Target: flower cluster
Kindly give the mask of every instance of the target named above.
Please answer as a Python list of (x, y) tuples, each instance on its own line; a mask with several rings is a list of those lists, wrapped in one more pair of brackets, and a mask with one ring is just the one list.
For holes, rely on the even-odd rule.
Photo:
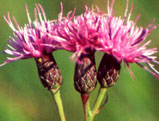
[[(154, 21), (145, 28), (136, 26), (139, 17), (138, 15), (135, 21), (130, 19), (133, 8), (133, 4), (128, 13), (128, 0), (127, 1), (125, 12), (123, 18), (114, 16), (113, 6), (115, 0), (112, 0), (111, 6), (109, 4), (109, 0), (107, 0), (107, 14), (105, 14), (98, 9), (100, 8), (92, 8), (92, 10), (85, 6), (85, 11), (83, 14), (75, 16), (75, 11), (68, 13), (67, 17), (63, 17), (63, 7), (61, 3), (61, 11), (59, 15), (57, 20), (47, 20), (44, 10), (40, 4), (36, 4), (35, 12), (34, 13), (35, 17), (34, 21), (31, 20), (27, 6), (26, 9), (29, 23), (22, 27), (20, 27), (13, 16), (13, 20), (16, 26), (14, 26), (9, 16), (4, 18), (13, 31), (13, 36), (9, 41), (8, 48), (3, 51), (6, 53), (15, 57), (8, 57), (6, 61), (0, 66), (2, 66), (10, 62), (15, 61), (20, 59), (33, 58), (37, 59), (49, 55), (56, 50), (63, 49), (69, 51), (74, 52), (72, 58), (76, 60), (77, 67), (75, 71), (77, 71), (77, 75), (80, 75), (80, 78), (88, 79), (91, 80), (93, 75), (96, 76), (96, 73), (94, 55), (95, 51), (101, 51), (105, 53), (101, 62), (100, 66), (98, 70), (98, 81), (102, 80), (101, 84), (105, 85), (106, 87), (114, 84), (114, 81), (118, 79), (118, 77), (120, 70), (120, 65), (122, 61), (129, 67), (129, 63), (136, 63), (141, 67), (148, 71), (153, 75), (158, 78), (159, 73), (154, 67), (151, 62), (159, 64), (154, 55), (158, 50), (155, 48), (149, 49), (145, 48), (150, 44), (150, 41), (144, 43), (145, 39), (149, 35), (151, 31), (157, 27), (157, 25), (153, 25)], [(88, 86), (84, 84), (80, 82), (81, 83), (76, 85)], [(88, 67), (93, 63), (93, 69)], [(87, 75), (83, 76), (82, 72), (88, 73)], [(142, 63), (148, 64), (148, 67), (141, 64)], [(86, 72), (90, 69), (94, 72)], [(94, 77), (93, 80), (97, 80)], [(93, 84), (95, 87), (96, 83)]]

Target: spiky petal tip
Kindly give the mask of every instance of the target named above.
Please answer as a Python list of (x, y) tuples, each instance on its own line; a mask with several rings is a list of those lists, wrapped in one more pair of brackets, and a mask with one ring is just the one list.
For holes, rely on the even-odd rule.
[[(109, 0), (107, 0), (107, 5), (108, 13), (104, 18), (102, 22), (102, 30), (104, 35), (102, 39), (101, 38), (102, 45), (102, 49), (100, 50), (116, 58), (118, 62), (124, 61), (124, 62), (128, 67), (129, 68), (129, 63), (135, 63), (152, 74), (154, 76), (159, 79), (159, 73), (154, 67), (151, 63), (152, 62), (158, 64), (159, 64), (159, 63), (156, 59), (156, 57), (154, 54), (158, 52), (156, 48), (148, 49), (147, 48), (151, 41), (149, 41), (145, 43), (144, 42), (147, 36), (150, 34), (152, 30), (156, 28), (159, 25), (153, 25), (154, 21), (154, 18), (153, 21), (146, 28), (138, 27), (137, 28), (136, 23), (138, 20), (140, 15), (136, 17), (135, 21), (130, 20), (133, 9), (133, 3), (131, 6), (129, 14), (128, 11), (128, 0), (127, 1), (126, 7), (123, 19), (121, 17), (117, 17), (113, 15), (114, 13), (113, 9), (114, 1), (116, 0), (112, 0), (111, 7), (109, 4)], [(148, 67), (141, 64), (142, 63), (144, 63), (148, 65)]]

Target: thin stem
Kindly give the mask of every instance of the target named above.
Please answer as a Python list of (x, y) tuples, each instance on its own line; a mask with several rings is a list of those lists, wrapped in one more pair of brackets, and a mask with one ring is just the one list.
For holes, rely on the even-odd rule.
[(83, 102), (84, 115), (85, 121), (89, 121), (89, 116), (90, 118), (91, 112), (90, 105), (89, 94), (81, 94), (82, 104)]
[(64, 113), (62, 101), (60, 94), (60, 90), (54, 91), (56, 90), (52, 90), (50, 91), (53, 97), (57, 107), (58, 111), (61, 121), (66, 121), (66, 119)]
[(100, 88), (99, 93), (97, 99), (93, 108), (91, 118), (90, 116), (89, 121), (93, 121), (95, 116), (100, 110), (99, 109), (104, 98), (107, 90), (107, 88)]
[(96, 102), (92, 111), (94, 113), (99, 113), (97, 112), (100, 107), (102, 101), (105, 96), (105, 94), (107, 90), (107, 88), (100, 88), (100, 91), (98, 96)]

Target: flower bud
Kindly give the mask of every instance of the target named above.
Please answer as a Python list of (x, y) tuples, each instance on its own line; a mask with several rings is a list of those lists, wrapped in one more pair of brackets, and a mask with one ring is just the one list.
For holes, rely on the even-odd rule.
[(89, 52), (88, 54), (83, 54), (80, 56), (80, 60), (79, 61), (81, 62), (77, 62), (75, 67), (74, 82), (75, 89), (82, 94), (89, 93), (93, 90), (95, 89), (97, 83), (96, 78), (97, 78), (97, 74), (95, 64), (94, 50), (93, 52)]
[(121, 62), (118, 62), (116, 58), (115, 59), (112, 55), (104, 54), (104, 55), (100, 63), (97, 76), (99, 82), (102, 88), (106, 88), (110, 87), (114, 85), (118, 79), (120, 71), (121, 65), (120, 67)]
[(49, 90), (55, 90), (59, 89), (62, 84), (62, 78), (61, 71), (59, 70), (55, 60), (52, 55), (53, 54), (48, 54), (50, 55), (46, 55), (42, 57), (36, 58), (35, 59), (37, 65), (39, 76), (41, 81), (44, 86), (45, 87)]

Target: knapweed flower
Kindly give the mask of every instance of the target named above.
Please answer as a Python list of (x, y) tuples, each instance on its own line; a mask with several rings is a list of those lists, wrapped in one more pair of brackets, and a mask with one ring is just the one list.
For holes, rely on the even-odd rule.
[[(13, 19), (16, 26), (15, 27), (10, 18), (10, 16), (8, 12), (8, 17), (7, 19), (4, 15), (5, 22), (6, 21), (13, 31), (13, 36), (15, 36), (8, 40), (9, 44), (8, 43), (8, 48), (4, 50), (4, 53), (14, 56), (16, 56), (11, 58), (9, 56), (7, 59), (4, 63), (4, 64), (21, 59), (34, 58), (40, 57), (44, 55), (46, 54), (44, 53), (50, 53), (57, 48), (50, 47), (49, 44), (53, 43), (54, 41), (47, 37), (49, 36), (43, 32), (40, 31), (41, 27), (44, 31), (45, 30), (49, 29), (50, 25), (51, 22), (46, 20), (46, 17), (44, 11), (39, 3), (39, 7), (36, 3), (35, 16), (35, 21), (32, 22), (28, 11), (27, 6), (26, 8), (29, 24), (25, 24), (25, 26), (21, 28), (13, 16)], [(42, 12), (42, 16), (39, 8), (40, 7)], [(40, 20), (39, 22), (38, 17), (39, 15)], [(38, 15), (37, 17), (37, 13), (38, 11)], [(56, 45), (55, 47), (57, 47)]]
[[(100, 31), (99, 33), (101, 22), (102, 13), (101, 12), (100, 13), (98, 8), (90, 10), (87, 6), (85, 6), (85, 10), (84, 14), (83, 14), (76, 16), (64, 19), (64, 21), (61, 21), (61, 24), (58, 24), (58, 28), (57, 30), (58, 36), (65, 40), (63, 45), (64, 45), (63, 48), (68, 51), (74, 52), (74, 53), (71, 58), (74, 60), (75, 59), (76, 61), (80, 61), (80, 56), (83, 54), (89, 54), (87, 53), (91, 50), (93, 51), (100, 47), (101, 47), (100, 38), (102, 33)], [(73, 19), (72, 21), (70, 20)], [(74, 16), (74, 13), (73, 14)]]
[(99, 12), (98, 8), (90, 10), (86, 5), (84, 14), (79, 15), (74, 17), (72, 21), (66, 20), (68, 21), (63, 23), (65, 24), (61, 24), (61, 28), (60, 25), (58, 29), (59, 36), (66, 40), (65, 43), (65, 50), (71, 51), (74, 52), (72, 58), (76, 60), (76, 64), (74, 78), (74, 83), (76, 90), (80, 92), (81, 93), (88, 93), (93, 90), (96, 86), (96, 70), (95, 63), (94, 54), (97, 48), (101, 46), (99, 40), (101, 36), (101, 34), (99, 31), (101, 23), (100, 19), (102, 16), (103, 15)]
[[(39, 4), (35, 4), (36, 8), (34, 9), (35, 19), (34, 21), (31, 21), (30, 15), (27, 6), (26, 7), (27, 15), (29, 23), (22, 27), (18, 24), (14, 17), (13, 16), (13, 20), (16, 26), (15, 27), (11, 20), (8, 12), (8, 17), (7, 19), (4, 15), (5, 22), (6, 21), (13, 31), (13, 36), (9, 41), (8, 48), (4, 50), (4, 53), (8, 54), (15, 57), (8, 57), (7, 59), (1, 66), (13, 61), (15, 61), (21, 59), (34, 58), (37, 64), (39, 75), (40, 78), (44, 86), (49, 89), (56, 88), (60, 86), (62, 82), (62, 78), (60, 70), (59, 70), (55, 61), (52, 55), (52, 51), (56, 50), (61, 48), (60, 44), (57, 40), (53, 39), (48, 36), (49, 32), (56, 28), (56, 26), (57, 22), (53, 22), (46, 19), (46, 16), (44, 11), (41, 5)], [(53, 32), (52, 35), (53, 37)], [(55, 32), (54, 35), (56, 34)]]
[[(127, 1), (127, 3), (123, 19), (120, 17), (115, 17), (113, 14), (113, 9), (114, 1), (116, 0), (112, 0), (111, 7), (109, 5), (109, 0), (107, 0), (107, 5), (108, 13), (104, 18), (102, 22), (103, 38), (101, 40), (103, 48), (101, 50), (105, 53), (99, 67), (98, 75), (98, 79), (100, 83), (103, 87), (108, 87), (113, 85), (118, 78), (120, 70), (120, 65), (122, 61), (128, 66), (128, 69), (131, 75), (133, 76), (129, 66), (129, 63), (135, 63), (149, 72), (153, 75), (158, 78), (158, 72), (151, 63), (152, 62), (159, 64), (159, 63), (156, 59), (156, 56), (152, 55), (157, 52), (157, 48), (148, 49), (146, 48), (149, 44), (151, 41), (144, 43), (143, 42), (150, 33), (151, 31), (157, 27), (157, 25), (152, 25), (154, 21), (147, 26), (146, 28), (138, 27), (136, 25), (137, 20), (138, 21), (139, 17), (138, 15), (135, 21), (130, 20), (133, 8), (132, 4), (129, 14), (128, 11), (128, 0)], [(150, 68), (150, 69), (146, 66), (145, 66), (140, 63), (144, 63), (147, 64)]]

